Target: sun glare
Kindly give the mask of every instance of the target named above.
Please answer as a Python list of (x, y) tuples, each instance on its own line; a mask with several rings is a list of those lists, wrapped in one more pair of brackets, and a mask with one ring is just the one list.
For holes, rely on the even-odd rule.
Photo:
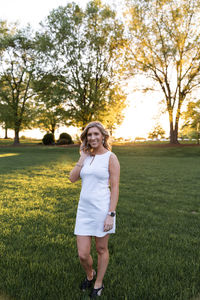
[(167, 116), (166, 114), (160, 115), (160, 108), (159, 101), (161, 100), (155, 97), (156, 96), (144, 94), (140, 92), (136, 92), (128, 95), (129, 106), (127, 108), (125, 112), (125, 118), (121, 126), (117, 129), (115, 133), (116, 137), (121, 137), (127, 139), (134, 140), (136, 137), (147, 138), (149, 133), (158, 122), (162, 126), (166, 133), (167, 137), (169, 128)]
[(18, 153), (6, 153), (4, 154), (0, 154), (0, 158), (5, 157), (16, 156), (20, 154)]

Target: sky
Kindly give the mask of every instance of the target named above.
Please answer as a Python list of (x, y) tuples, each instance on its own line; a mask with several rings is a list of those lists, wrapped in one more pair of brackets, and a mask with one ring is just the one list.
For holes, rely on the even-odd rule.
[[(158, 94), (152, 95), (143, 94), (138, 92), (133, 92), (134, 80), (129, 80), (127, 92), (128, 93), (127, 100), (129, 104), (125, 112), (125, 117), (123, 122), (115, 132), (115, 136), (133, 139), (138, 136), (146, 138), (154, 126), (159, 115), (159, 103), (161, 99), (161, 95)], [(39, 28), (39, 23), (48, 15), (51, 10), (61, 5), (63, 6), (72, 1), (60, 0), (49, 0), (45, 1), (39, 0), (5, 0), (7, 1), (0, 0), (0, 19), (10, 22), (19, 22), (20, 26), (25, 26), (28, 22), (35, 29)], [(36, 137), (40, 138), (44, 135), (38, 130), (31, 130), (20, 133), (28, 137)], [(160, 117), (159, 121), (168, 136), (169, 127), (168, 124), (167, 116), (166, 114)], [(59, 135), (63, 130), (68, 132), (73, 135), (78, 134), (77, 129), (70, 127), (72, 128), (61, 128), (56, 131), (56, 135)], [(118, 6), (120, 5), (121, 1), (117, 0), (104, 0), (103, 2), (112, 4)], [(86, 0), (73, 0), (79, 5), (84, 8), (88, 1)], [(12, 138), (13, 134), (10, 130), (9, 134)], [(1, 133), (0, 137), (3, 137)]]

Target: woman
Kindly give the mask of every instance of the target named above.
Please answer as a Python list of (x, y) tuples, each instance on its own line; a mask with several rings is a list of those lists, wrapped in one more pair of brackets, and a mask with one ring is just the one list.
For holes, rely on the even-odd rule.
[[(118, 200), (119, 188), (119, 180), (120, 168), (118, 160), (115, 154), (111, 152), (108, 142), (109, 135), (100, 122), (90, 122), (81, 134), (81, 155), (76, 165), (70, 174), (70, 181), (75, 183), (81, 176), (82, 182), (82, 187), (77, 212), (74, 234), (77, 235), (77, 245), (80, 262), (84, 269), (87, 275), (85, 279), (81, 284), (81, 290), (85, 290), (92, 287), (94, 281), (94, 286), (91, 295), (91, 299), (100, 296), (104, 287), (103, 280), (107, 267), (109, 259), (108, 244), (109, 234), (115, 233), (116, 211), (115, 213)], [(92, 236), (95, 236), (96, 248), (98, 255), (98, 273), (95, 281), (96, 271), (92, 268), (93, 262), (90, 252)], [(110, 190), (109, 188), (110, 181)]]

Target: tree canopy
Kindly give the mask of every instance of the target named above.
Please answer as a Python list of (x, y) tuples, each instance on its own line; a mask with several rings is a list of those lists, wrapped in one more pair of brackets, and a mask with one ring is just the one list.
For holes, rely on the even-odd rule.
[[(122, 115), (122, 111), (125, 105), (125, 99), (124, 94), (119, 88), (119, 84), (116, 79), (119, 79), (118, 64), (123, 47), (123, 25), (117, 20), (115, 12), (111, 10), (109, 6), (104, 5), (99, 1), (94, 0), (88, 3), (84, 12), (77, 4), (71, 3), (64, 7), (60, 7), (52, 11), (43, 25), (43, 32), (38, 34), (38, 39), (43, 55), (46, 70), (53, 70), (56, 80), (65, 91), (65, 105), (68, 119), (66, 123), (82, 128), (89, 122), (96, 119), (103, 121), (112, 114), (111, 110), (118, 104), (119, 115)], [(120, 122), (119, 117), (113, 120), (113, 126)]]

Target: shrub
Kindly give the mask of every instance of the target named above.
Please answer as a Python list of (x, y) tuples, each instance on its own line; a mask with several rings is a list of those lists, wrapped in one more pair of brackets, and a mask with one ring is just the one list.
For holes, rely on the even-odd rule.
[(68, 140), (64, 138), (60, 139), (57, 141), (57, 145), (64, 145), (68, 144)]
[(46, 134), (45, 134), (42, 140), (43, 144), (46, 145), (51, 145), (55, 144), (54, 135), (52, 133), (48, 133)]
[(22, 140), (25, 140), (26, 138), (27, 137), (23, 135), (19, 138)]
[(64, 144), (73, 144), (73, 141), (71, 136), (67, 133), (61, 133), (59, 137), (59, 139), (57, 143), (57, 144), (61, 144), (60, 143), (61, 140), (65, 140), (66, 143)]

